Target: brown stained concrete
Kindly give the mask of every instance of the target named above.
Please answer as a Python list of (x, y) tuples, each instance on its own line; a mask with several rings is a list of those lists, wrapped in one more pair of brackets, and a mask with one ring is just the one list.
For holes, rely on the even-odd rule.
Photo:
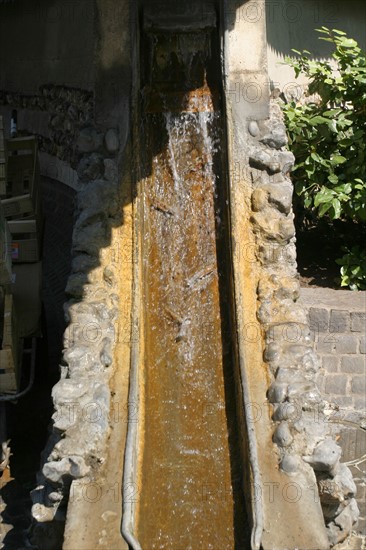
[[(144, 351), (141, 355), (140, 364), (144, 387), (143, 410), (143, 449), (141, 453), (139, 495), (136, 537), (143, 548), (221, 548), (246, 547), (247, 537), (243, 499), (237, 496), (240, 480), (234, 479), (230, 443), (230, 412), (226, 410), (225, 377), (232, 366), (227, 364), (229, 343), (222, 332), (222, 314), (220, 310), (219, 267), (217, 261), (215, 216), (214, 175), (208, 168), (212, 154), (204, 140), (205, 130), (200, 128), (199, 118), (191, 113), (171, 127), (170, 141), (153, 160), (152, 175), (144, 180), (144, 219), (140, 230), (143, 235), (143, 261), (142, 310)], [(146, 124), (148, 135), (146, 150), (151, 150), (166, 132), (164, 115), (152, 116)], [(211, 117), (212, 102), (206, 102), (206, 94), (194, 93), (202, 113)], [(242, 519), (240, 530), (234, 521), (239, 507)]]
[(90, 550), (96, 548), (105, 548), (109, 550), (125, 550), (129, 548), (120, 533), (122, 510), (122, 477), (125, 442), (128, 422), (132, 417), (131, 411), (128, 411), (128, 392), (130, 361), (132, 271), (133, 265), (132, 261), (121, 261), (122, 259), (132, 260), (132, 226), (133, 206), (130, 202), (123, 209), (123, 226), (113, 229), (111, 245), (103, 254), (103, 264), (108, 265), (118, 262), (119, 276), (118, 275), (121, 309), (116, 332), (117, 336), (114, 350), (113, 373), (110, 385), (111, 391), (110, 432), (107, 448), (107, 457), (97, 477), (80, 482), (74, 480), (70, 493), (63, 550)]
[[(234, 252), (235, 289), (240, 358), (246, 373), (250, 402), (254, 405), (253, 421), (249, 423), (249, 431), (254, 438), (259, 459), (260, 485), (254, 484), (253, 505), (259, 500), (264, 516), (261, 544), (263, 549), (288, 549), (319, 550), (329, 548), (320, 503), (316, 501), (316, 482), (314, 474), (312, 481), (314, 490), (309, 489), (309, 476), (298, 475), (293, 479), (279, 470), (276, 448), (272, 440), (271, 407), (265, 396), (269, 385), (268, 371), (262, 359), (264, 347), (263, 340), (256, 317), (257, 302), (256, 297), (256, 289), (260, 270), (255, 263), (247, 261), (243, 255)], [(240, 182), (232, 192), (232, 217), (234, 242), (238, 251), (241, 244), (254, 242), (249, 222), (250, 202), (250, 185), (246, 182)], [(257, 338), (246, 337), (248, 325), (258, 326)]]
[[(224, 11), (225, 30), (230, 29), (225, 35), (223, 55), (224, 59), (225, 85), (228, 91), (244, 89), (257, 81), (261, 93), (256, 102), (247, 101), (244, 94), (237, 96), (231, 92), (226, 95), (228, 150), (228, 172), (232, 175), (230, 183), (230, 198), (233, 244), (233, 267), (238, 344), (244, 396), (242, 400), (259, 406), (259, 419), (256, 409), (251, 413), (255, 421), (248, 419), (248, 432), (251, 440), (252, 474), (252, 507), (256, 511), (252, 547), (268, 549), (292, 549), (321, 550), (329, 547), (320, 503), (316, 499), (310, 485), (315, 485), (315, 476), (311, 470), (304, 479), (299, 474), (294, 479), (279, 471), (277, 451), (272, 441), (273, 427), (270, 408), (266, 396), (269, 383), (267, 367), (263, 363), (263, 335), (252, 339), (247, 337), (246, 328), (250, 322), (257, 324), (257, 286), (260, 276), (260, 264), (247, 258), (244, 250), (253, 245), (258, 246), (251, 231), (249, 220), (251, 213), (250, 198), (252, 186), (247, 157), (248, 137), (247, 128), (250, 120), (263, 120), (269, 116), (268, 86), (266, 46), (266, 28), (264, 15), (253, 21), (236, 13), (240, 8), (235, 0), (226, 0)], [(239, 3), (246, 8), (265, 13), (265, 0), (248, 0)], [(302, 492), (297, 502), (289, 502), (294, 496), (287, 497), (286, 489), (293, 480)], [(236, 179), (238, 165), (247, 175)], [(260, 87), (259, 82), (265, 83)]]

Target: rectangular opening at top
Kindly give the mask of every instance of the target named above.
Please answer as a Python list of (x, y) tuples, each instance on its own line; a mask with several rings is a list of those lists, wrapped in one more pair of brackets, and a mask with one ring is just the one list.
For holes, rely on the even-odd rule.
[(173, 3), (166, 0), (159, 0), (144, 6), (143, 17), (143, 26), (146, 31), (179, 32), (199, 30), (216, 27), (217, 21), (216, 12), (212, 2), (205, 1), (203, 2)]

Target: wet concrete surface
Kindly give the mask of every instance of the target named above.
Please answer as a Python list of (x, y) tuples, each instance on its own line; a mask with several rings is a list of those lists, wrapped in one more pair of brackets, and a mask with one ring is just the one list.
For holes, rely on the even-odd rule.
[(143, 298), (144, 352), (141, 366), (144, 378), (144, 446), (139, 501), (137, 538), (143, 548), (206, 549), (249, 548), (236, 428), (232, 352), (227, 323), (229, 303), (225, 303), (226, 313), (222, 312), (222, 277), (218, 259), (217, 240), (223, 218), (218, 199), (223, 190), (218, 164), (220, 113), (214, 110), (214, 98), (206, 85), (186, 95), (185, 110), (181, 112), (146, 113), (145, 122), (146, 150), (160, 150), (152, 159), (151, 175), (144, 180), (143, 263)]

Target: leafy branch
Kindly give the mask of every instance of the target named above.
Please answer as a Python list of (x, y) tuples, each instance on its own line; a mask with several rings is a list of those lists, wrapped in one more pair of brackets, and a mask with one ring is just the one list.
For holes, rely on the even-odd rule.
[[(318, 98), (301, 105), (294, 99), (283, 106), (289, 138), (289, 145), (297, 160), (293, 173), (295, 191), (306, 210), (320, 217), (326, 216), (332, 220), (341, 219), (363, 224), (366, 220), (366, 54), (360, 47), (355, 40), (347, 37), (343, 31), (322, 27), (316, 30), (323, 35), (320, 39), (332, 43), (334, 47), (331, 61), (319, 61), (311, 59), (311, 52), (293, 50), (298, 56), (294, 59), (287, 57), (285, 61), (293, 67), (297, 78), (302, 73), (309, 79), (308, 95)], [(361, 280), (366, 284), (366, 271), (362, 268)], [(358, 281), (351, 280), (353, 288), (361, 288)], [(357, 252), (352, 252), (352, 262)]]

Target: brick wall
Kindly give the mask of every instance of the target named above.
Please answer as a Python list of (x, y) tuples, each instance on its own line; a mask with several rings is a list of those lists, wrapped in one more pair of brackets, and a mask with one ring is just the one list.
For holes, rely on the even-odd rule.
[(322, 363), (324, 371), (319, 377), (319, 385), (324, 388), (325, 394), (336, 400), (337, 404), (343, 406), (352, 406), (357, 410), (361, 410), (365, 405), (365, 400), (364, 396), (365, 392), (365, 357), (356, 355), (359, 342), (353, 337), (348, 338), (340, 338), (336, 345), (334, 355), (323, 354)]
[(335, 309), (330, 303), (330, 308), (323, 302), (320, 307), (309, 307), (309, 322), (315, 341), (315, 348), (322, 360), (322, 368), (318, 376), (318, 384), (327, 398), (334, 400), (342, 407), (349, 407), (361, 412), (365, 409), (366, 378), (365, 374), (366, 346), (366, 311), (351, 311), (344, 309)]
[(333, 411), (329, 418), (339, 439), (343, 454), (342, 461), (347, 462), (352, 470), (357, 487), (357, 499), (361, 514), (357, 531), (366, 536), (366, 410), (366, 292), (355, 292), (322, 288), (302, 289), (301, 303), (307, 310), (315, 348), (321, 360), (321, 368), (317, 377), (317, 382), (326, 400), (332, 404)]

